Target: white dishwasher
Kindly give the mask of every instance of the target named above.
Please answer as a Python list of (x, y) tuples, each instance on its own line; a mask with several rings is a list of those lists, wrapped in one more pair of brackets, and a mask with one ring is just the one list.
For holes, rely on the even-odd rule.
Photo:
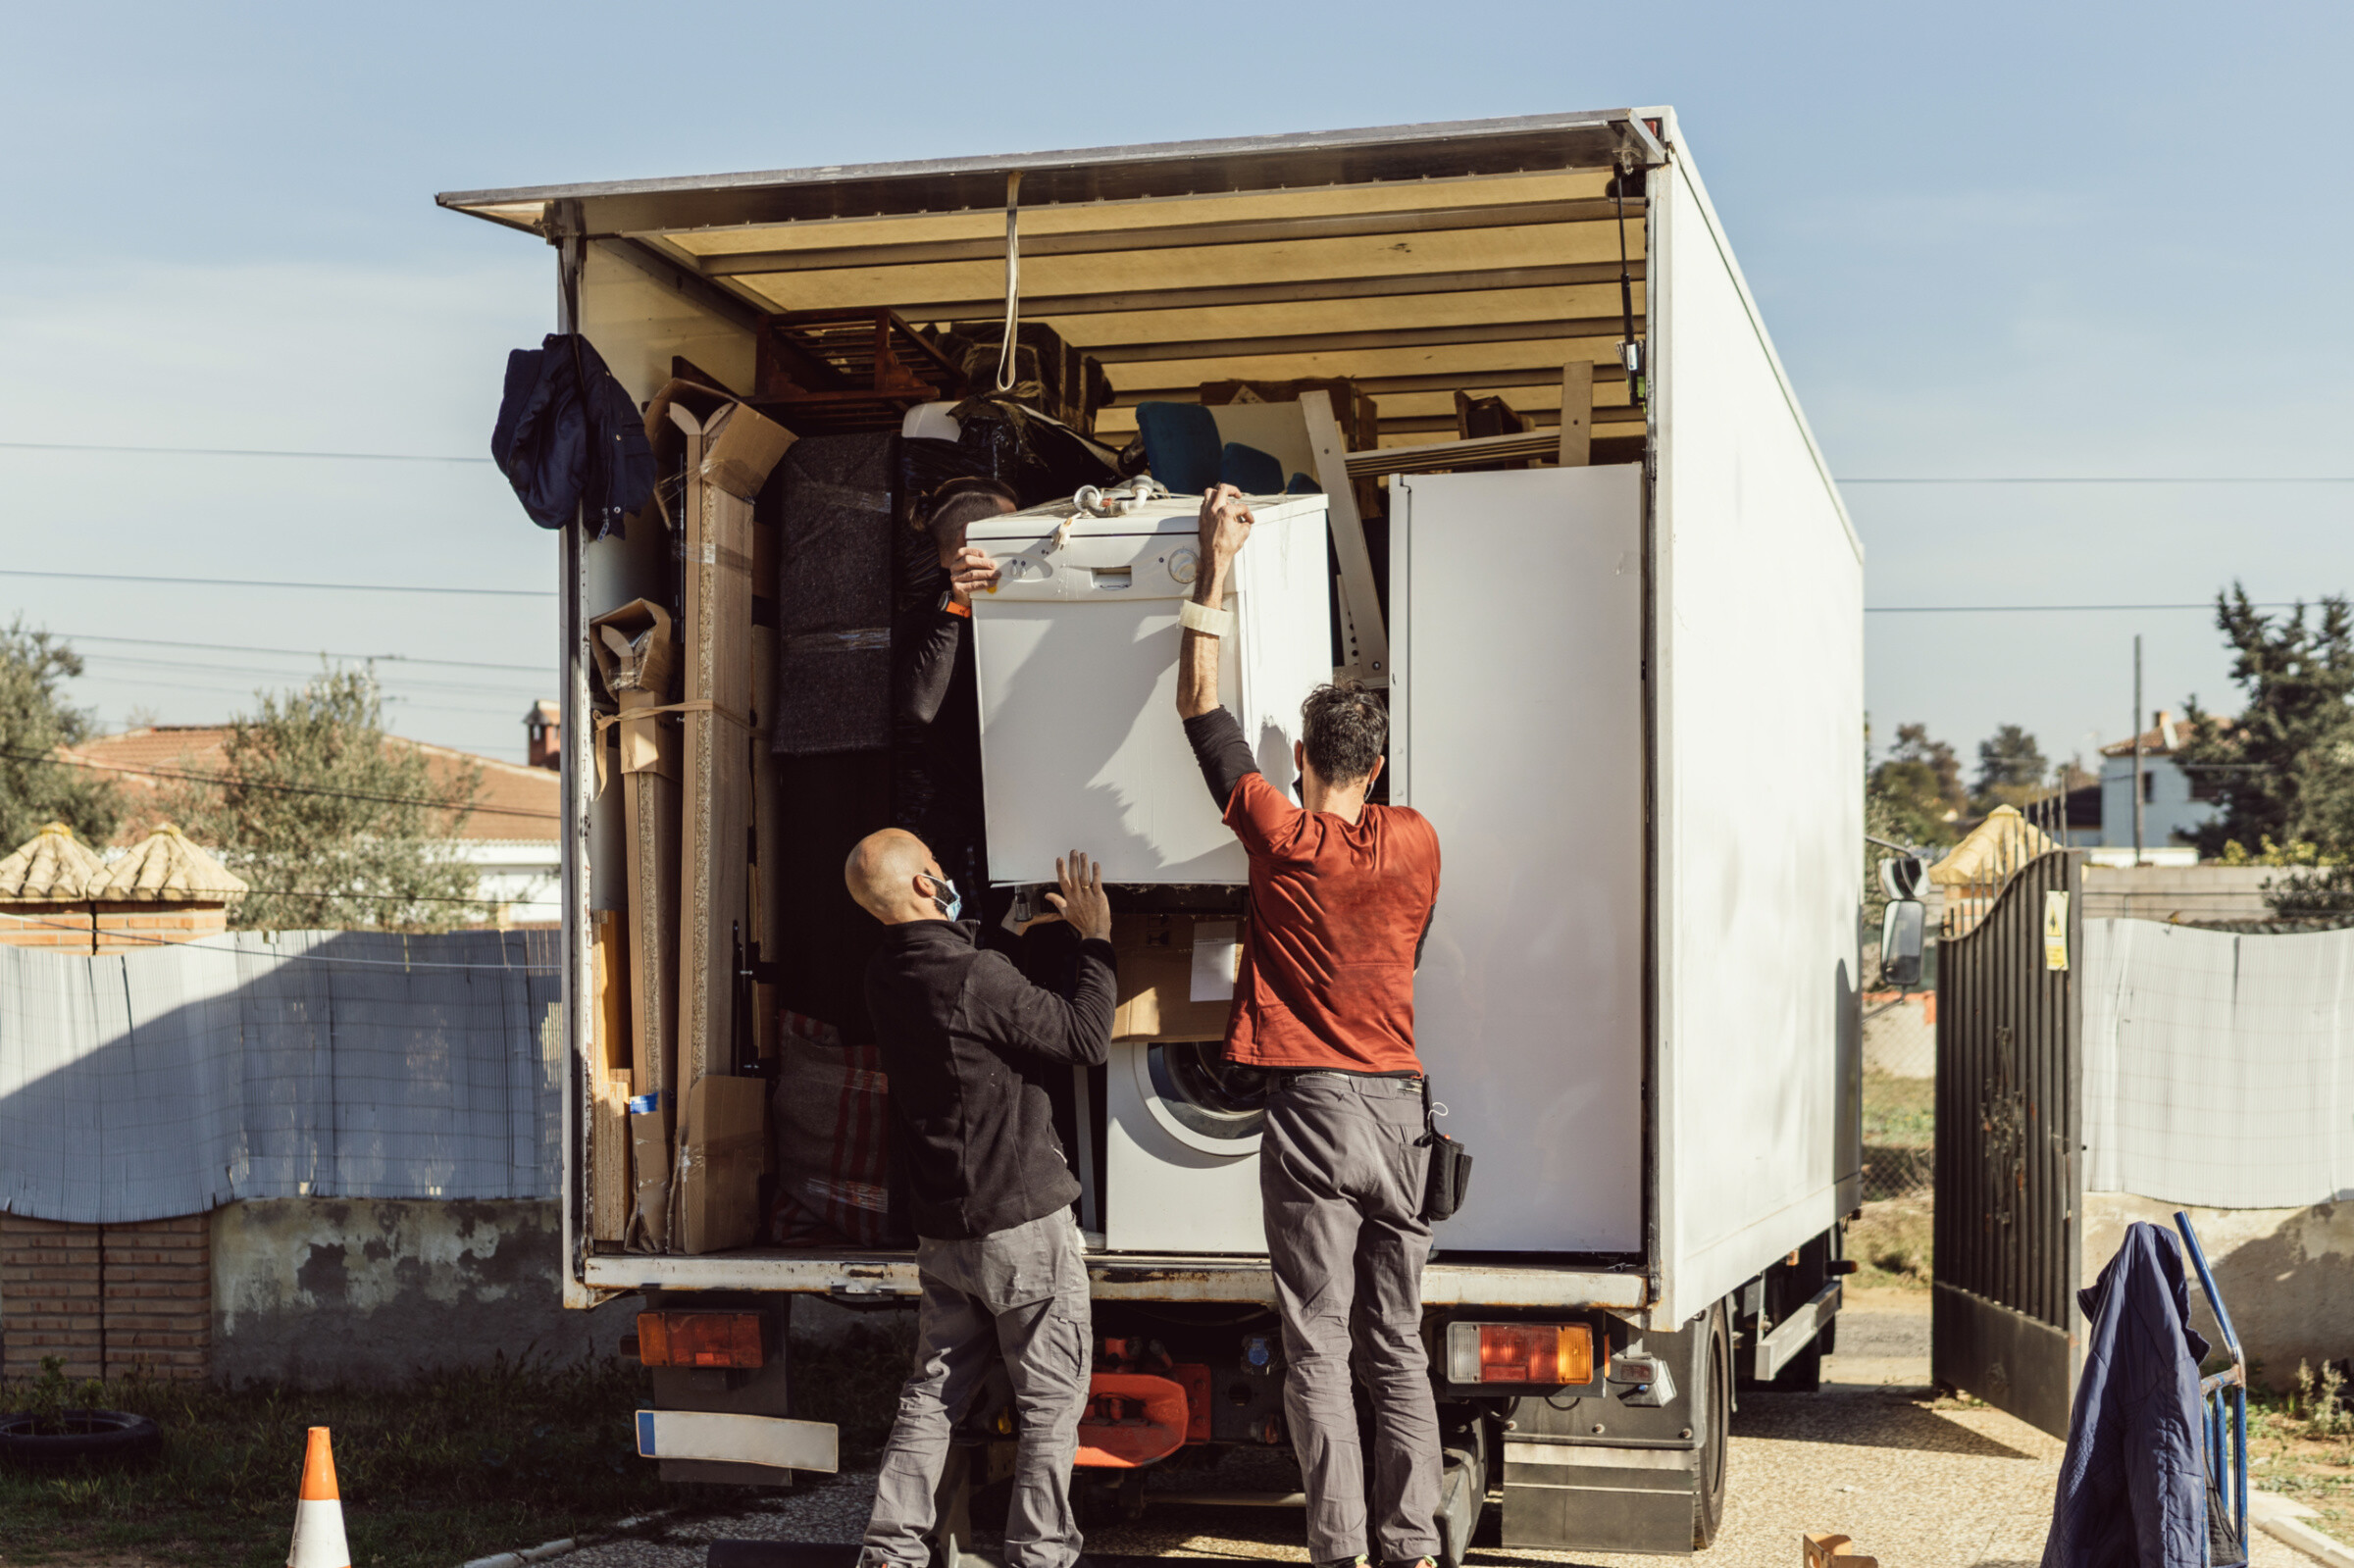
[[(1198, 576), (1198, 497), (1114, 495), (1108, 517), (1066, 501), (974, 523), (967, 537), (1000, 561), (999, 588), (976, 597), (974, 621), (990, 881), (998, 885), (1052, 882), (1055, 857), (1076, 847), (1101, 860), (1106, 881), (1125, 885), (1245, 884), (1248, 864), (1203, 783), (1174, 707), (1180, 609)], [(1333, 676), (1324, 495), (1253, 498), (1256, 526), (1235, 564), (1227, 605), (1238, 624), (1220, 650), (1220, 700), (1238, 718), (1265, 776), (1289, 793), (1296, 776), (1292, 755), (1303, 698)]]

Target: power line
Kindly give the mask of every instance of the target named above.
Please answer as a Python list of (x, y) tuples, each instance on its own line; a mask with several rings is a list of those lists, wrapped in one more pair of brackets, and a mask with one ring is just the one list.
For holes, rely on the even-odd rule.
[(1840, 478), (1836, 482), (1843, 484), (1936, 485), (2003, 484), (2008, 485), (2078, 484), (2094, 485), (2234, 484), (2331, 484), (2354, 483), (2354, 476), (2226, 476), (2192, 477), (2073, 476), (1953, 476), (1949, 477), (1881, 477)]
[(37, 451), (154, 455), (205, 456), (279, 459), (476, 465), (493, 463), (490, 457), (291, 450), (13, 441), (0, 441), (0, 449)]
[(115, 765), (0, 748), (0, 757), (32, 763), (264, 790), (275, 792), (416, 806), (450, 812), (473, 812), (555, 821), (561, 820), (561, 813), (481, 805), (462, 805), (440, 800), (271, 783), (229, 776)]
[[(1993, 613), (2150, 611), (2213, 611), (2216, 607), (2212, 601), (2181, 603), (2094, 604), (1932, 605), (1866, 606), (1866, 614), (1910, 613)], [(2267, 601), (2251, 604), (2251, 608), (2277, 609), (2298, 607), (2298, 601)]]
[(42, 571), (0, 568), (0, 576), (39, 579), (257, 588), (277, 588), (321, 591), (385, 592), (447, 595), (554, 598), (554, 590), (535, 590), (382, 583), (344, 583), (261, 580), (229, 580), (208, 578)]
[(236, 652), (308, 658), (321, 657), (362, 662), (393, 662), (460, 669), (509, 671), (546, 676), (554, 674), (553, 666), (524, 665), (439, 659), (396, 653), (369, 654), (339, 653), (317, 649), (297, 649), (63, 632), (51, 633), (69, 642), (87, 642)]

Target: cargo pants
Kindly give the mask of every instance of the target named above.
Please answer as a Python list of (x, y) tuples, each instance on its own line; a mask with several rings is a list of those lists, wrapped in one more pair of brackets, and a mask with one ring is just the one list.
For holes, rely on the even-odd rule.
[(1262, 1204), (1287, 1360), (1285, 1410), (1307, 1494), (1306, 1534), (1311, 1563), (1351, 1560), (1367, 1550), (1366, 1489), (1352, 1384), (1352, 1363), (1373, 1405), (1373, 1544), (1379, 1561), (1409, 1561), (1438, 1553), (1441, 1445), (1426, 1353), (1421, 1340), (1421, 1275), (1432, 1232), (1419, 1216), (1426, 1177), (1419, 1080), (1305, 1072), (1275, 1076), (1259, 1153)]
[(1069, 1497), (1078, 1428), (1089, 1390), (1092, 1354), (1089, 1289), (1077, 1224), (1065, 1210), (969, 1240), (919, 1239), (917, 1258), (921, 1288), (915, 1366), (902, 1391), (892, 1433), (879, 1467), (875, 1506), (864, 1538), (861, 1568), (925, 1568), (932, 1553), (925, 1537), (935, 1524), (936, 1492), (947, 1459), (950, 1436), (1000, 1354), (1009, 1375), (1020, 1428), (1003, 1551), (1007, 1568), (1072, 1568), (1083, 1543)]

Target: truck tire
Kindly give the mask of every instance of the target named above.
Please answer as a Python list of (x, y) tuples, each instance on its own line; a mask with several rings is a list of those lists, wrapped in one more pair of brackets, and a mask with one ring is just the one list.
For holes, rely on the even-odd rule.
[(1439, 1542), (1438, 1568), (1461, 1568), (1482, 1519), (1486, 1503), (1488, 1481), (1484, 1421), (1474, 1420), (1465, 1432), (1451, 1437), (1443, 1452), (1440, 1506), (1436, 1520)]
[(1734, 1370), (1730, 1328), (1724, 1304), (1718, 1303), (1708, 1314), (1709, 1338), (1702, 1363), (1705, 1385), (1691, 1395), (1701, 1424), (1702, 1443), (1698, 1453), (1693, 1517), (1692, 1543), (1695, 1551), (1709, 1547), (1722, 1525)]

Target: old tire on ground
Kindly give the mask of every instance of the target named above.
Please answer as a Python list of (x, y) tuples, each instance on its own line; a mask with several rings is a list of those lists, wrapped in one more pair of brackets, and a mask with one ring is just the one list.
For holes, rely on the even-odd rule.
[(1694, 1494), (1693, 1550), (1711, 1546), (1722, 1523), (1734, 1376), (1730, 1329), (1721, 1302), (1707, 1314), (1708, 1340), (1701, 1363), (1705, 1385), (1691, 1395), (1701, 1424), (1702, 1443), (1696, 1458), (1698, 1470)]
[(45, 1467), (82, 1461), (104, 1464), (131, 1463), (151, 1458), (161, 1447), (160, 1430), (152, 1419), (128, 1412), (73, 1408), (46, 1425), (64, 1430), (37, 1431), (42, 1424), (30, 1412), (0, 1413), (0, 1462), (23, 1467)]

